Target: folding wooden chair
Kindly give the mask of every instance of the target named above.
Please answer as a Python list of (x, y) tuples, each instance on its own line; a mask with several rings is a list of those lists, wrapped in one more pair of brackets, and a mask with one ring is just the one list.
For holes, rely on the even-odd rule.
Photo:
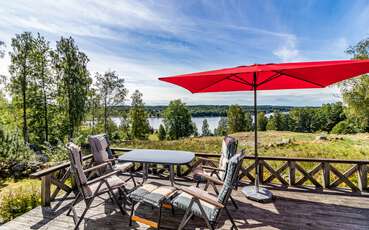
[[(223, 181), (226, 175), (228, 163), (229, 159), (234, 156), (237, 152), (238, 142), (235, 138), (229, 136), (225, 136), (222, 143), (222, 147), (221, 156), (218, 165), (216, 165), (216, 162), (208, 158), (198, 158), (200, 161), (199, 165), (194, 168), (192, 172), (193, 172), (193, 178), (197, 183), (196, 187), (200, 187), (199, 186), (201, 182), (209, 182), (208, 177), (212, 177), (214, 176), (219, 180)], [(230, 199), (235, 208), (238, 209), (238, 207), (231, 195)], [(208, 189), (209, 185), (213, 185), (212, 183), (206, 183), (204, 190)], [(216, 192), (216, 188), (213, 186), (213, 187)]]
[(229, 211), (226, 206), (227, 202), (230, 197), (232, 191), (238, 182), (239, 173), (244, 157), (244, 152), (234, 155), (229, 161), (224, 182), (212, 177), (207, 177), (208, 180), (211, 180), (215, 183), (222, 186), (219, 192), (218, 196), (214, 196), (205, 191), (194, 186), (188, 187), (178, 187), (182, 192), (171, 201), (172, 205), (176, 208), (186, 210), (178, 229), (183, 229), (189, 221), (194, 215), (203, 218), (206, 224), (209, 229), (215, 229), (217, 223), (219, 219), (221, 211), (224, 210), (232, 223), (231, 229), (238, 229)]
[[(91, 136), (88, 138), (91, 149), (91, 152), (93, 155), (94, 162), (93, 160), (94, 165), (99, 165), (107, 162), (111, 162), (115, 170), (119, 170), (123, 173), (125, 172), (129, 172), (129, 179), (126, 181), (131, 180), (136, 188), (136, 182), (132, 173), (131, 170), (134, 165), (132, 162), (120, 163), (116, 161), (116, 158), (114, 158), (113, 152), (110, 148), (110, 145), (107, 134), (98, 134), (100, 135), (95, 135)], [(102, 171), (104, 171), (103, 168)]]
[[(116, 195), (113, 191), (118, 190), (121, 195), (126, 199), (127, 199), (125, 187), (125, 182), (116, 175), (121, 172), (112, 170), (108, 173), (96, 178), (91, 180), (87, 180), (86, 174), (95, 170), (98, 170), (102, 168), (111, 167), (110, 161), (84, 170), (83, 171), (82, 162), (82, 157), (80, 149), (78, 146), (72, 143), (68, 143), (67, 148), (69, 151), (71, 173), (78, 189), (78, 193), (67, 213), (68, 217), (72, 211), (75, 224), (75, 229), (79, 229), (78, 228), (85, 215), (87, 211), (96, 197), (107, 193), (112, 200), (118, 207), (123, 215), (127, 214), (123, 209)], [(85, 201), (86, 206), (80, 218), (79, 219), (74, 206), (78, 203), (81, 198)]]

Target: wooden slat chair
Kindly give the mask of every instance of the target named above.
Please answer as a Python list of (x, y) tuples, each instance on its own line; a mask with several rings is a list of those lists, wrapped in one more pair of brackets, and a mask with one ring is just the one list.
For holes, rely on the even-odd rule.
[[(112, 150), (110, 149), (110, 145), (107, 134), (98, 134), (100, 135), (96, 135), (90, 136), (88, 138), (91, 150), (91, 152), (93, 155), (93, 162), (96, 166), (97, 165), (103, 164), (107, 162), (112, 162), (114, 170), (119, 170), (123, 173), (128, 171), (130, 176), (129, 176), (128, 180), (131, 179), (134, 184), (134, 186), (136, 186), (136, 182), (132, 173), (131, 174), (131, 170), (134, 165), (132, 162), (120, 163), (116, 161), (116, 158), (114, 158)], [(100, 171), (104, 171), (103, 169)]]
[(188, 187), (178, 187), (182, 192), (172, 200), (171, 204), (176, 208), (186, 210), (178, 229), (183, 229), (186, 225), (193, 215), (203, 218), (206, 224), (209, 229), (214, 229), (220, 216), (222, 210), (224, 210), (228, 216), (232, 224), (232, 229), (238, 229), (231, 215), (226, 206), (227, 202), (230, 197), (232, 191), (238, 182), (239, 173), (244, 157), (244, 150), (241, 154), (237, 154), (230, 159), (228, 163), (227, 172), (223, 182), (213, 177), (207, 177), (208, 180), (212, 180), (212, 182), (222, 186), (217, 197), (209, 193), (194, 186)]
[[(116, 170), (111, 170), (110, 172), (100, 176), (91, 180), (87, 180), (86, 173), (87, 173), (107, 167), (111, 167), (110, 161), (84, 170), (83, 171), (82, 162), (82, 155), (79, 147), (72, 143), (68, 143), (67, 148), (69, 152), (71, 173), (78, 189), (78, 193), (75, 199), (71, 205), (66, 215), (69, 216), (72, 211), (75, 224), (75, 229), (79, 229), (78, 228), (85, 215), (87, 211), (90, 207), (95, 197), (105, 194), (108, 194), (111, 199), (119, 208), (122, 215), (126, 214), (118, 200), (116, 194), (114, 194), (114, 190), (118, 190), (120, 194), (126, 197), (125, 183), (122, 179), (117, 176), (120, 172)], [(85, 201), (86, 207), (79, 219), (74, 206), (78, 203), (81, 198)]]
[[(229, 159), (234, 156), (237, 152), (238, 142), (235, 138), (229, 136), (225, 136), (222, 142), (222, 147), (221, 156), (217, 167), (216, 162), (208, 158), (197, 158), (200, 160), (200, 164), (193, 169), (193, 178), (197, 183), (196, 187), (199, 187), (200, 182), (209, 182), (208, 177), (216, 176), (217, 179), (223, 181), (225, 178)], [(216, 192), (217, 192), (215, 188), (212, 183), (206, 183), (205, 190), (209, 189), (208, 188), (211, 184)], [(238, 209), (238, 207), (231, 195), (230, 199), (236, 209)]]
[[(175, 194), (176, 188), (169, 186), (163, 186), (162, 184), (151, 182), (152, 183), (147, 183), (140, 186), (135, 190), (128, 195), (131, 201), (131, 211), (129, 225), (131, 226), (133, 221), (139, 222), (151, 226), (149, 227), (160, 229), (162, 209), (164, 207), (168, 208), (172, 208), (172, 206), (165, 203), (171, 196)], [(152, 221), (135, 215), (135, 206), (142, 203), (143, 204), (149, 205), (153, 207), (159, 208), (159, 214), (156, 221)]]

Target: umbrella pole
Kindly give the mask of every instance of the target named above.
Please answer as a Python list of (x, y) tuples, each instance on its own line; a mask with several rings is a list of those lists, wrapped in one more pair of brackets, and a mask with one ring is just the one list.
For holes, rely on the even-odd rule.
[(256, 72), (254, 72), (253, 76), (253, 80), (254, 102), (254, 143), (255, 175), (255, 185), (245, 186), (242, 190), (246, 197), (252, 200), (260, 202), (268, 202), (272, 200), (273, 196), (271, 192), (267, 189), (262, 187), (260, 189), (259, 184), (259, 175), (260, 171), (258, 155), (258, 136), (257, 131), (258, 127), (257, 122), (257, 86), (256, 84), (257, 80), (257, 76)]
[(254, 83), (253, 87), (254, 91), (254, 148), (255, 166), (255, 191), (258, 192), (259, 192), (259, 169), (258, 150), (258, 136), (257, 132), (258, 128), (257, 119), (257, 98), (256, 79), (256, 73), (254, 73)]

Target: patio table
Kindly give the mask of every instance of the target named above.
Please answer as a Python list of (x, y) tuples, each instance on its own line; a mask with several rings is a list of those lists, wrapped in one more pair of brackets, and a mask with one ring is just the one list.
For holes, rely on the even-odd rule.
[(145, 183), (148, 177), (148, 164), (160, 164), (169, 166), (169, 173), (170, 173), (169, 177), (172, 187), (174, 184), (174, 165), (184, 165), (189, 163), (193, 161), (195, 157), (195, 153), (186, 151), (166, 150), (142, 149), (133, 149), (118, 158), (118, 162), (132, 162), (139, 163), (143, 164), (144, 177), (143, 178)]

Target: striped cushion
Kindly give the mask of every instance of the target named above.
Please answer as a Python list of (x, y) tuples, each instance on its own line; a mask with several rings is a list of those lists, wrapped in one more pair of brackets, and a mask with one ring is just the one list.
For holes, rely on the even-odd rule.
[[(182, 192), (182, 193), (173, 199), (171, 203), (175, 207), (183, 210), (187, 210), (193, 197), (189, 194)], [(204, 210), (205, 214), (210, 221), (214, 220), (219, 209), (212, 205), (204, 201), (200, 201), (200, 203)], [(189, 187), (189, 188), (197, 193), (201, 193), (203, 196), (207, 196), (211, 199), (216, 200), (216, 197), (213, 196), (209, 194), (205, 191), (197, 188), (193, 186)], [(198, 204), (194, 203), (193, 204), (191, 208), (192, 213), (197, 216), (202, 217), (202, 214)]]
[(143, 197), (143, 201), (152, 205), (159, 207), (162, 203), (165, 200), (173, 194), (176, 190), (176, 188), (169, 186), (161, 186), (147, 194)]
[[(234, 138), (229, 136), (225, 136), (222, 143), (222, 151), (219, 164), (219, 168), (225, 170), (227, 170), (227, 167), (229, 159), (235, 155), (237, 151), (237, 140)], [(220, 178), (223, 179), (225, 178), (226, 172), (220, 171), (219, 174)]]
[(93, 154), (94, 160), (97, 163), (103, 163), (109, 160), (109, 156), (107, 150), (109, 146), (106, 138), (105, 135), (101, 134), (99, 135), (90, 136), (88, 139), (89, 139), (89, 143), (91, 147), (91, 153)]
[(160, 187), (161, 185), (157, 183), (151, 182), (152, 183), (147, 183), (137, 188), (132, 192), (129, 195), (130, 198), (135, 201), (138, 202), (142, 200), (144, 196), (148, 194), (154, 190)]
[(114, 167), (115, 170), (120, 170), (121, 172), (125, 172), (127, 171), (135, 165), (131, 162), (119, 163), (119, 162), (115, 164)]

